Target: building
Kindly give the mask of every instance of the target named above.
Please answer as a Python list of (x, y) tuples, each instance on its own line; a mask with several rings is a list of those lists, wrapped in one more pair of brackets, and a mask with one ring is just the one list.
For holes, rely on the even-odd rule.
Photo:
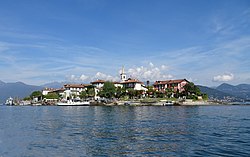
[(48, 95), (47, 94), (54, 91), (56, 89), (52, 88), (44, 88), (42, 91), (43, 96), (44, 95)]
[(112, 82), (116, 88), (122, 88), (123, 86), (121, 82)]
[(121, 82), (123, 82), (127, 80), (126, 74), (124, 68), (124, 67), (123, 65), (120, 76)]
[(121, 72), (120, 76), (121, 80), (120, 84), (122, 84), (123, 88), (131, 88), (135, 90), (139, 90), (146, 91), (148, 90), (144, 84), (140, 81), (136, 79), (128, 78), (127, 80), (126, 74), (124, 70), (124, 68), (123, 66)]
[(87, 86), (89, 85), (81, 84), (65, 84), (64, 87), (65, 91), (64, 89), (64, 98), (68, 99), (67, 100), (71, 99), (75, 97), (79, 97), (80, 93), (83, 91), (87, 90)]
[(100, 89), (101, 88), (105, 85), (103, 84), (107, 81), (101, 80), (97, 79), (99, 80), (97, 80), (90, 83), (95, 87)]
[(177, 91), (181, 92), (185, 91), (184, 87), (188, 82), (189, 84), (189, 81), (185, 79), (181, 79), (177, 80), (172, 80), (160, 81), (156, 81), (153, 85), (154, 89), (157, 91), (165, 92), (167, 88), (168, 89), (172, 89), (175, 93)]
[(138, 80), (136, 79), (132, 79), (130, 78), (120, 83), (122, 84), (124, 88), (128, 89), (129, 88), (133, 88), (131, 89), (138, 90), (147, 91), (148, 90), (144, 84)]

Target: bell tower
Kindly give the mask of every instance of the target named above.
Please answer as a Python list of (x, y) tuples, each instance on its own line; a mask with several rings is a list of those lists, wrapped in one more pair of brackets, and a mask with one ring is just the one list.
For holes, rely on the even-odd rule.
[(127, 80), (126, 75), (124, 70), (124, 66), (123, 66), (120, 74), (120, 78), (122, 82), (123, 82)]

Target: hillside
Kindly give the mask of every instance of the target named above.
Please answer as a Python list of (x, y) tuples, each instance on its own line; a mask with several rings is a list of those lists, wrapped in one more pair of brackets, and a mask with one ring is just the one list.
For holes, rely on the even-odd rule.
[(41, 85), (42, 87), (55, 88), (61, 88), (65, 85), (63, 84), (67, 84), (67, 82), (50, 82), (52, 83), (48, 83)]
[(29, 85), (25, 84), (21, 82), (10, 83), (6, 83), (2, 81), (0, 81), (0, 103), (4, 103), (5, 101), (8, 97), (13, 97), (13, 98), (17, 97), (19, 98), (23, 98), (29, 95), (34, 91), (36, 90), (40, 90), (44, 87)]
[(218, 99), (220, 100), (225, 99), (230, 97), (231, 98), (235, 100), (238, 100), (239, 98), (231, 94), (226, 93), (213, 88), (211, 88), (204, 86), (198, 85), (198, 86), (200, 89), (202, 93), (204, 93), (208, 94), (210, 100), (211, 99)]
[(222, 92), (230, 94), (243, 99), (248, 100), (250, 99), (250, 85), (248, 84), (240, 84), (235, 86), (228, 84), (224, 83), (222, 84), (216, 88), (218, 90)]

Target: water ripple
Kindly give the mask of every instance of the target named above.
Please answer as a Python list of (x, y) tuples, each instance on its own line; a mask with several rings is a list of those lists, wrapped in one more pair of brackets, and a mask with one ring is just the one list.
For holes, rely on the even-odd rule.
[(10, 107), (2, 107), (0, 111), (0, 156), (250, 156), (250, 125), (249, 120), (250, 110), (250, 106), (215, 106), (193, 107), (132, 107), (123, 106), (119, 107)]

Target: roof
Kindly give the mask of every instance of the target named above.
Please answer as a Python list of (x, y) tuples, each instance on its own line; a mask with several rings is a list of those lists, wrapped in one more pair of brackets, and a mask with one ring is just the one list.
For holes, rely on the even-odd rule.
[(154, 81), (156, 82), (152, 85), (158, 85), (162, 84), (163, 85), (168, 83), (170, 81)]
[(103, 83), (107, 81), (101, 80), (97, 80), (90, 83), (92, 84)]
[(171, 80), (167, 83), (180, 83), (184, 81), (189, 82), (185, 79), (179, 79), (177, 80)]
[(114, 84), (121, 84), (121, 82), (111, 82)]
[(159, 81), (154, 81), (156, 82), (152, 85), (160, 85), (169, 84), (176, 83), (180, 83), (184, 81), (189, 82), (188, 80), (184, 79), (179, 79), (175, 80), (171, 80)]
[(66, 90), (63, 88), (59, 88), (61, 89), (56, 89), (52, 91), (54, 92), (58, 92)]
[(120, 83), (122, 84), (133, 83), (137, 83), (144, 84), (142, 82), (136, 79), (133, 79), (129, 78), (129, 79), (123, 82)]
[(86, 85), (82, 84), (65, 84), (64, 87), (67, 88), (85, 88)]
[(52, 88), (47, 88), (47, 87), (42, 90), (44, 91), (52, 91), (56, 89)]

